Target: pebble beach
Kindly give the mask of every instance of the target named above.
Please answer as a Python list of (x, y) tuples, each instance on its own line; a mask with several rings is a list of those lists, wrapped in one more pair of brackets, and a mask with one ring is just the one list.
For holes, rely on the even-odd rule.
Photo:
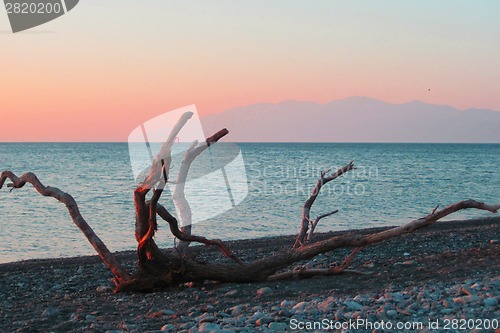
[[(208, 281), (202, 284), (188, 284), (148, 293), (113, 293), (112, 276), (97, 256), (20, 261), (0, 265), (0, 332), (293, 332), (499, 332), (500, 306), (500, 217), (475, 220), (441, 222), (410, 234), (367, 247), (360, 252), (349, 268), (353, 271), (333, 276), (308, 279), (235, 284), (224, 284)], [(288, 248), (293, 244), (294, 236), (278, 237), (227, 242), (244, 260), (249, 261)], [(348, 250), (341, 250), (321, 255), (310, 261), (297, 263), (292, 269), (323, 268), (342, 261)], [(130, 252), (117, 253), (118, 258), (132, 270), (135, 264), (135, 254)], [(205, 248), (201, 260), (224, 260), (215, 249)], [(316, 241), (342, 232), (331, 232), (316, 235)], [(362, 230), (370, 232), (383, 229)]]

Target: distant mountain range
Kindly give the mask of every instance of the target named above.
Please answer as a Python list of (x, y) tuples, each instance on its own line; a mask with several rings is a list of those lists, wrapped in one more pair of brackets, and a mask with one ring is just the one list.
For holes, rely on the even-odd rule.
[(418, 101), (401, 104), (391, 104), (379, 100), (363, 97), (352, 97), (341, 100), (336, 100), (326, 104), (320, 104), (312, 102), (288, 101), (275, 104), (257, 104), (231, 109), (219, 114), (208, 115), (201, 119), (206, 134), (210, 135), (225, 126), (231, 132), (226, 140), (236, 142), (442, 142), (465, 143), (500, 143), (500, 111), (477, 109), (459, 110), (450, 106), (428, 104)]

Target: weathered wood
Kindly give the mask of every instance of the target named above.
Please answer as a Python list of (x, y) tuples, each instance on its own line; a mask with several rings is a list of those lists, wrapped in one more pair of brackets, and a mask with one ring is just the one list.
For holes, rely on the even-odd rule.
[[(322, 186), (331, 181), (339, 177), (345, 173), (349, 171), (354, 169), (354, 164), (352, 160), (350, 163), (327, 176), (330, 170), (322, 172), (308, 199), (305, 202), (302, 210), (301, 227), (297, 236), (294, 246), (295, 249), (306, 244), (306, 239), (311, 221), (310, 218), (310, 214), (311, 208), (319, 194)], [(319, 220), (319, 218), (314, 226), (315, 229), (317, 223)], [(330, 214), (326, 214), (325, 216), (332, 215)]]
[[(218, 141), (223, 137), (228, 134), (228, 130), (224, 128), (216, 133), (212, 136), (206, 139), (206, 141), (201, 143), (193, 142), (186, 151), (181, 164), (176, 181), (173, 196), (174, 203), (175, 203), (179, 210), (181, 223), (181, 229), (183, 233), (188, 235), (191, 234), (192, 226), (192, 212), (189, 203), (185, 197), (185, 186), (187, 179), (188, 173), (192, 163), (195, 159), (198, 156), (210, 146)], [(181, 253), (185, 253), (190, 243), (187, 238), (183, 239), (181, 238), (177, 247)]]
[(208, 239), (202, 236), (198, 236), (187, 233), (180, 229), (178, 223), (177, 219), (170, 214), (164, 207), (158, 204), (156, 207), (156, 211), (160, 217), (168, 223), (172, 234), (181, 241), (188, 242), (194, 242), (201, 243), (207, 245), (211, 245), (219, 247), (223, 255), (231, 259), (236, 262), (240, 266), (246, 266), (246, 264), (238, 257), (219, 239)]
[(71, 195), (54, 187), (44, 186), (39, 180), (35, 174), (30, 172), (22, 174), (19, 178), (13, 173), (9, 171), (3, 171), (0, 175), (0, 190), (7, 179), (13, 182), (6, 186), (18, 189), (23, 187), (26, 183), (30, 183), (38, 192), (44, 196), (50, 196), (65, 204), (72, 219), (75, 225), (79, 228), (96, 251), (106, 266), (108, 267), (115, 277), (115, 284), (119, 284), (124, 281), (129, 279), (130, 275), (121, 265), (98, 236), (95, 233), (80, 213), (77, 203)]
[(308, 234), (307, 235), (306, 242), (309, 243), (311, 239), (316, 227), (320, 220), (324, 218), (332, 215), (338, 213), (338, 210), (334, 210), (334, 211), (317, 216), (314, 221), (311, 222), (311, 228)]

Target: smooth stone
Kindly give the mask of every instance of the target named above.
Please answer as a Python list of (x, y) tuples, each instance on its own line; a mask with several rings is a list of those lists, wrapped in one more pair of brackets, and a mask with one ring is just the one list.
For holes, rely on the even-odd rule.
[(308, 302), (303, 301), (299, 303), (298, 303), (292, 307), (292, 309), (297, 310), (303, 310), (308, 304)]
[(235, 316), (239, 315), (243, 313), (243, 307), (242, 305), (239, 305), (235, 306), (229, 309), (230, 311), (231, 309), (231, 313), (234, 317)]
[(481, 298), (479, 296), (472, 294), (474, 295), (466, 296), (468, 304), (469, 303), (476, 303), (481, 301)]
[(482, 285), (481, 287), (481, 284), (477, 283), (474, 283), (470, 288), (474, 290), (478, 290), (481, 289)]
[(469, 288), (463, 287), (462, 286), (461, 291), (462, 293), (466, 295), (472, 295), (473, 293)]
[(213, 322), (214, 322), (218, 319), (214, 316), (210, 315), (205, 315), (205, 314), (201, 316), (200, 316), (198, 321), (200, 322), (198, 323)]
[(446, 309), (441, 309), (440, 313), (441, 312), (443, 314), (449, 314), (453, 313), (453, 309), (449, 308), (444, 308)]
[(285, 300), (281, 302), (280, 305), (282, 307), (295, 306), (297, 303), (298, 302)]
[(286, 332), (288, 328), (288, 326), (286, 323), (282, 322), (270, 322), (268, 326), (269, 330), (273, 331), (274, 332)]
[(494, 306), (498, 305), (498, 300), (496, 298), (490, 297), (485, 299), (484, 299), (483, 303), (487, 306), (493, 307)]
[(52, 307), (48, 307), (42, 312), (42, 316), (45, 317), (50, 317), (55, 316), (60, 313), (59, 309)]
[(227, 297), (233, 297), (238, 295), (239, 294), (238, 290), (234, 289), (235, 290), (231, 290), (225, 293), (224, 296)]
[(345, 302), (344, 304), (351, 310), (360, 310), (364, 307), (362, 305), (356, 302), (351, 301), (349, 302)]
[(107, 286), (99, 286), (96, 288), (96, 292), (101, 293), (109, 292), (113, 289)]
[(129, 323), (124, 323), (121, 328), (124, 330), (128, 332), (133, 331), (137, 329), (137, 325)]
[(196, 332), (196, 328), (194, 323), (190, 322), (186, 323), (185, 323), (179, 326), (179, 330), (177, 331), (184, 331), (189, 330), (189, 332)]
[(354, 319), (362, 318), (362, 314), (361, 311), (354, 311), (356, 312), (352, 313), (351, 317), (349, 318)]
[(378, 319), (375, 314), (371, 313), (370, 313), (367, 318), (367, 321), (372, 323), (378, 321)]
[(213, 305), (209, 304), (206, 305), (201, 307), (200, 310), (202, 312), (210, 312), (215, 310), (216, 309)]
[(387, 316), (391, 318), (396, 317), (398, 313), (396, 310), (388, 310), (387, 312)]
[(221, 327), (217, 324), (213, 323), (209, 323), (207, 322), (201, 324), (198, 329), (198, 332), (210, 332), (214, 331), (218, 332), (221, 331)]
[(286, 317), (290, 317), (291, 315), (290, 311), (287, 310), (287, 309), (283, 309), (279, 311), (278, 314), (279, 316)]
[(96, 316), (92, 315), (86, 315), (85, 318), (86, 321), (89, 322), (96, 322), (97, 320), (96, 321)]
[(336, 321), (340, 321), (340, 320), (344, 319), (344, 312), (342, 310), (338, 310), (335, 314), (334, 318)]
[(453, 303), (457, 304), (476, 303), (481, 301), (481, 299), (479, 296), (475, 295), (469, 295), (471, 296), (466, 296), (456, 297), (453, 299)]
[(260, 312), (256, 312), (252, 315), (251, 319), (254, 320), (256, 320), (261, 318), (267, 315), (263, 314), (265, 313)]
[(269, 287), (264, 287), (257, 290), (257, 294), (263, 296), (269, 295), (273, 294), (273, 290)]
[(318, 308), (324, 310), (328, 310), (333, 309), (336, 305), (335, 298), (331, 296), (322, 302), (318, 304)]
[(167, 324), (161, 327), (161, 331), (174, 332), (176, 331), (176, 327), (174, 325), (170, 324)]
[(401, 292), (395, 292), (397, 293), (392, 293), (390, 294), (392, 299), (397, 302), (405, 301), (403, 300), (405, 299), (403, 295), (404, 294), (399, 293)]
[(264, 316), (256, 320), (256, 324), (259, 326), (264, 326), (273, 321), (275, 319), (273, 318), (268, 316)]

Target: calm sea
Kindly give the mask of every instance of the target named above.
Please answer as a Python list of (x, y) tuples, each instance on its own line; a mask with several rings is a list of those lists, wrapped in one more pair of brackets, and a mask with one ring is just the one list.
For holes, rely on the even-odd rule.
[[(193, 232), (223, 239), (237, 239), (297, 233), (302, 205), (309, 194), (321, 170), (339, 167), (354, 159), (358, 169), (325, 186), (322, 194), (313, 208), (312, 217), (339, 208), (339, 213), (321, 221), (317, 231), (323, 231), (395, 225), (426, 215), (438, 204), (443, 206), (468, 198), (494, 203), (500, 201), (500, 144), (429, 144), (297, 143), (239, 143), (244, 161), (249, 192), (241, 204), (225, 213), (194, 225)], [(134, 180), (126, 143), (0, 143), (0, 169), (9, 169), (18, 174), (32, 170), (45, 185), (55, 186), (72, 194), (78, 202), (83, 216), (112, 251), (135, 249), (133, 196)], [(0, 190), (0, 263), (35, 258), (60, 257), (94, 254), (94, 250), (69, 218), (65, 206), (53, 199), (39, 196), (31, 186), (11, 192), (6, 188)], [(162, 246), (171, 246), (173, 241), (165, 224), (161, 224), (156, 240)], [(467, 211), (455, 214), (451, 218), (465, 218), (489, 216), (487, 212)], [(207, 188), (205, 192), (207, 208), (214, 202)], [(162, 200), (166, 206), (172, 207), (166, 195)]]

